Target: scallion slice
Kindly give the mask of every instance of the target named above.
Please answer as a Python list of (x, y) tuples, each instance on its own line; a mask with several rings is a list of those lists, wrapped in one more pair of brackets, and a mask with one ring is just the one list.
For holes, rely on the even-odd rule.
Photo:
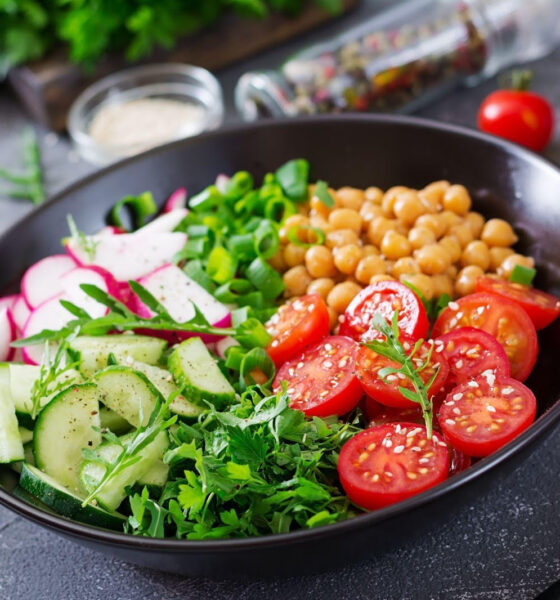
[(284, 284), (281, 275), (266, 262), (263, 258), (259, 256), (252, 261), (246, 270), (246, 278), (254, 285), (256, 289), (262, 292), (264, 298), (269, 299), (273, 299), (279, 296), (284, 291)]
[(254, 233), (254, 245), (256, 253), (265, 260), (272, 258), (278, 250), (280, 243), (278, 232), (272, 223), (267, 220), (263, 220), (260, 225)]
[(208, 261), (206, 271), (213, 281), (222, 284), (232, 279), (235, 275), (237, 268), (237, 259), (227, 250), (219, 245), (213, 248), (208, 257)]
[(151, 192), (145, 192), (136, 196), (129, 195), (124, 197), (115, 204), (111, 210), (109, 216), (109, 220), (111, 224), (127, 230), (122, 218), (122, 209), (124, 208), (130, 211), (133, 228), (136, 229), (142, 227), (145, 223), (147, 218), (157, 212), (157, 206)]
[(513, 270), (509, 278), (510, 282), (524, 285), (531, 286), (537, 272), (536, 269), (522, 266), (518, 264), (514, 266)]
[(265, 350), (257, 347), (250, 350), (243, 358), (240, 365), (239, 374), (239, 382), (241, 390), (244, 391), (248, 385), (252, 385), (257, 383), (253, 377), (252, 373), (257, 369), (261, 371), (267, 378), (266, 386), (270, 385), (276, 373), (274, 364), (272, 360)]

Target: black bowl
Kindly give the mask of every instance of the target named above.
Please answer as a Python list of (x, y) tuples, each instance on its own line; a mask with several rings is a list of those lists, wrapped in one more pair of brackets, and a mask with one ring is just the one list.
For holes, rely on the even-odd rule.
[[(16, 225), (0, 238), (0, 254), (3, 258), (0, 286), (7, 288), (16, 281), (27, 266), (45, 255), (60, 251), (60, 239), (67, 234), (66, 215), (72, 213), (79, 227), (90, 233), (102, 227), (107, 210), (123, 195), (151, 190), (161, 203), (178, 186), (186, 185), (192, 194), (203, 188), (220, 172), (231, 173), (244, 168), (259, 178), (292, 157), (305, 157), (312, 163), (312, 177), (326, 180), (333, 186), (351, 185), (361, 187), (376, 185), (385, 188), (399, 183), (418, 188), (442, 177), (468, 186), (477, 209), (487, 216), (506, 217), (520, 234), (519, 250), (536, 257), (539, 272), (537, 285), (560, 294), (560, 203), (556, 197), (560, 188), (560, 171), (542, 159), (518, 147), (469, 130), (403, 117), (348, 116), (259, 123), (218, 132), (178, 142), (117, 164), (74, 185)], [(257, 577), (285, 573), (294, 574), (325, 569), (364, 555), (384, 552), (400, 544), (404, 537), (438, 527), (447, 516), (504, 475), (531, 452), (533, 443), (544, 438), (560, 417), (560, 383), (554, 372), (559, 326), (552, 326), (539, 338), (542, 350), (537, 368), (528, 383), (539, 399), (539, 418), (526, 432), (495, 454), (431, 490), (399, 504), (337, 524), (295, 533), (239, 540), (201, 541), (155, 540), (124, 535), (86, 526), (38, 509), (10, 494), (18, 480), (8, 467), (0, 468), (0, 503), (43, 526), (85, 545), (149, 567), (183, 574), (222, 577)]]

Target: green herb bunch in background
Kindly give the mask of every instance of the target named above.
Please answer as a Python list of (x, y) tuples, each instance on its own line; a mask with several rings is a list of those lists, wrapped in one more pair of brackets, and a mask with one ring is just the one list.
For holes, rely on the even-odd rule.
[(314, 2), (330, 12), (338, 12), (341, 7), (341, 0), (59, 0), (0, 0), (0, 77), (12, 66), (40, 58), (55, 45), (67, 46), (71, 60), (91, 69), (107, 51), (121, 52), (132, 61), (147, 55), (157, 47), (172, 48), (179, 38), (200, 30), (216, 21), (225, 13), (234, 12), (244, 17), (263, 18), (272, 10), (296, 16), (307, 3)]

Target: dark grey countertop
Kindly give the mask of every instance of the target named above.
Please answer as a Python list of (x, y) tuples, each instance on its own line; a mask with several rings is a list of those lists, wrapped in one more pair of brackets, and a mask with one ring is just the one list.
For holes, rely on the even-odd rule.
[[(531, 456), (510, 476), (499, 474), (484, 493), (464, 509), (450, 516), (443, 527), (420, 540), (411, 532), (411, 541), (391, 554), (375, 557), (365, 557), (362, 563), (323, 575), (264, 582), (240, 583), (183, 578), (146, 570), (94, 552), (62, 539), (0, 507), (0, 598), (7, 600), (158, 600), (191, 599), (195, 600), (334, 598), (340, 600), (377, 599), (510, 600), (533, 599), (560, 576), (560, 433), (557, 429), (535, 448)], [(48, 189), (52, 194), (93, 169), (80, 161), (64, 139), (40, 132)], [(275, 66), (311, 38), (318, 39), (388, 4), (391, 0), (371, 0), (342, 22), (262, 55), (219, 74), (229, 101), (237, 77), (246, 69)], [(477, 88), (457, 91), (419, 112), (422, 116), (473, 127), (477, 108), (483, 97), (497, 85), (492, 80)], [(0, 164), (17, 167), (17, 155), (13, 152), (26, 118), (7, 88), (0, 86)], [(534, 90), (545, 93), (560, 110), (560, 56), (560, 51), (534, 64)], [(0, 199), (0, 231), (30, 209), (26, 204)], [(558, 136), (545, 155), (560, 163), (560, 140)], [(226, 122), (236, 121), (230, 109)]]

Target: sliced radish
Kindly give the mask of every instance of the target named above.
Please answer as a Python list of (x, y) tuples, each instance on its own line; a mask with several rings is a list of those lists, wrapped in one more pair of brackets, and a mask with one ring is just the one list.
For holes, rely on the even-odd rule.
[(19, 298), (19, 294), (11, 294), (13, 295), (9, 295), (2, 297), (0, 297), (0, 309), (7, 308), (11, 310), (13, 309), (15, 303)]
[(95, 244), (94, 256), (91, 256), (71, 238), (66, 241), (66, 248), (69, 254), (82, 266), (97, 265), (109, 271), (117, 281), (121, 282), (140, 278), (171, 261), (173, 257), (186, 244), (187, 236), (182, 233), (158, 232), (143, 235), (127, 234), (108, 236), (90, 236)]
[(54, 255), (44, 258), (33, 265), (24, 273), (21, 283), (21, 289), (24, 297), (30, 308), (35, 308), (41, 304), (46, 300), (55, 296), (61, 292), (58, 282), (59, 278), (67, 272), (75, 268), (76, 264), (74, 260), (67, 255)]
[(24, 295), (19, 295), (16, 300), (11, 310), (12, 315), (18, 332), (23, 331), (25, 325), (28, 319), (31, 312), (23, 296)]
[(105, 306), (101, 304), (86, 294), (80, 287), (83, 284), (92, 284), (111, 295), (115, 295), (119, 293), (119, 287), (112, 276), (107, 272), (97, 267), (77, 267), (61, 277), (60, 282), (63, 292), (63, 298), (82, 308), (88, 312), (92, 318), (97, 318), (106, 314), (108, 310)]
[(9, 309), (5, 307), (0, 309), (0, 361), (7, 361), (11, 360), (14, 354), (14, 350), (11, 346), (12, 341), (16, 338), (16, 328)]
[(219, 174), (216, 179), (215, 184), (216, 187), (220, 193), (224, 194), (226, 191), (227, 186), (229, 183), (231, 178), (228, 176), (224, 174)]
[(225, 359), (226, 357), (226, 353), (227, 349), (233, 346), (239, 346), (239, 344), (233, 337), (227, 336), (216, 342), (215, 346), (215, 350), (217, 354), (220, 358)]
[(99, 231), (95, 234), (96, 236), (101, 237), (116, 235), (122, 234), (127, 232), (123, 228), (115, 226), (105, 226)]
[(187, 208), (179, 208), (170, 212), (162, 214), (146, 225), (138, 229), (135, 233), (135, 235), (144, 235), (156, 232), (172, 232), (188, 213)]
[(179, 209), (185, 209), (187, 201), (188, 194), (186, 188), (182, 187), (176, 190), (171, 194), (169, 198), (166, 202), (163, 209), (163, 214)]
[[(229, 327), (231, 323), (231, 315), (229, 309), (217, 300), (196, 282), (188, 277), (181, 269), (173, 265), (165, 265), (145, 277), (140, 279), (139, 283), (145, 287), (166, 309), (174, 320), (180, 323), (190, 320), (195, 315), (194, 304), (209, 322), (216, 327)], [(142, 316), (147, 318), (153, 315), (150, 309), (137, 298), (136, 311)], [(183, 339), (196, 335), (185, 332), (175, 334), (176, 339)], [(216, 336), (199, 336), (207, 341), (216, 340)]]

